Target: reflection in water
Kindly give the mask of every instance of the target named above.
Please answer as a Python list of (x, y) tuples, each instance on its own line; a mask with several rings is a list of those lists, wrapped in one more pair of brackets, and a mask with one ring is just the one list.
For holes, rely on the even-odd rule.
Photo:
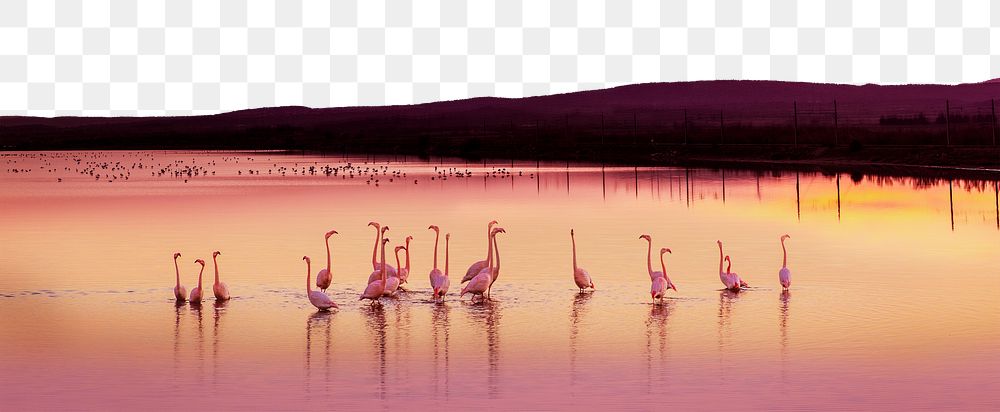
[(653, 393), (652, 388), (660, 386), (654, 383), (652, 373), (654, 361), (653, 339), (655, 334), (657, 341), (659, 364), (657, 368), (660, 372), (660, 376), (664, 376), (666, 367), (667, 347), (667, 322), (675, 304), (674, 299), (664, 299), (662, 303), (658, 304), (651, 304), (649, 314), (645, 323), (646, 329), (646, 355), (647, 377), (647, 393)]
[(229, 300), (221, 301), (217, 300), (214, 302), (213, 325), (212, 357), (213, 361), (213, 384), (217, 382), (218, 360), (218, 350), (220, 341), (221, 319), (223, 316), (229, 303)]
[(781, 369), (782, 377), (783, 381), (786, 377), (787, 369), (787, 365), (786, 361), (788, 348), (788, 322), (789, 310), (790, 292), (788, 289), (784, 289), (780, 295), (779, 318), (780, 335), (781, 355), (782, 364)]
[(949, 203), (950, 215), (951, 225), (951, 229), (953, 232), (955, 228), (954, 213), (953, 190), (953, 183), (950, 178), (948, 182), (949, 194)]
[(731, 319), (733, 304), (738, 301), (740, 292), (736, 292), (726, 289), (719, 292), (719, 302), (718, 321), (719, 325), (718, 338), (718, 342), (720, 357), (720, 364), (724, 367), (727, 362), (724, 358), (725, 354), (729, 352), (729, 341), (731, 337), (732, 330)]
[(444, 398), (449, 400), (450, 394), (450, 373), (449, 369), (450, 363), (449, 343), (450, 337), (450, 321), (449, 317), (450, 307), (444, 303), (434, 305), (432, 315), (432, 335), (434, 359), (434, 374), (435, 394), (440, 394), (440, 386), (443, 382), (439, 375), (439, 370), (442, 368), (441, 359), (443, 355), (443, 372)]
[(485, 301), (467, 306), (470, 311), (470, 316), (476, 324), (481, 323), (485, 329), (487, 342), (488, 380), (487, 384), (490, 398), (495, 400), (499, 393), (499, 371), (500, 345), (498, 329), (502, 315), (502, 306), (497, 300), (485, 300)]
[(324, 361), (325, 381), (329, 381), (330, 367), (331, 329), (331, 321), (333, 312), (327, 311), (316, 311), (308, 316), (306, 327), (306, 346), (305, 350), (306, 368), (306, 380), (307, 390), (311, 383), (312, 355), (312, 337), (314, 332), (318, 332), (321, 327), (324, 331)]
[(196, 342), (197, 346), (198, 376), (201, 382), (204, 378), (203, 370), (204, 366), (204, 344), (203, 323), (202, 308), (201, 304), (191, 304), (189, 309), (197, 315), (197, 338)]
[(801, 221), (800, 193), (800, 173), (796, 170), (795, 190), (796, 188), (796, 203), (797, 221)]
[[(574, 297), (570, 312), (570, 361), (571, 385), (575, 390), (576, 372), (577, 342), (581, 320), (587, 311), (587, 303), (593, 296), (593, 292), (579, 292)], [(579, 395), (574, 392), (574, 396)]]
[(174, 370), (176, 375), (180, 365), (180, 324), (182, 309), (186, 306), (184, 302), (176, 301), (175, 304), (175, 313), (174, 336), (173, 354), (174, 360)]
[(378, 391), (378, 399), (385, 399), (386, 393), (386, 354), (387, 350), (386, 337), (386, 330), (387, 324), (384, 306), (380, 304), (378, 305), (367, 305), (361, 308), (362, 312), (366, 315), (366, 325), (372, 335), (373, 342), (377, 364), (379, 386)]

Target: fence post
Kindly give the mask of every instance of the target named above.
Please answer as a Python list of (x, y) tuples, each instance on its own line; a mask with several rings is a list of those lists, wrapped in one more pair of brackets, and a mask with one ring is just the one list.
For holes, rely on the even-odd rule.
[(834, 116), (835, 138), (835, 147), (839, 145), (839, 131), (838, 116), (838, 112), (837, 101), (835, 100), (833, 101), (834, 111)]
[(950, 137), (950, 104), (949, 100), (946, 100), (946, 146), (950, 146), (951, 142)]
[(797, 102), (793, 100), (793, 112), (794, 132), (794, 136), (793, 145), (797, 147), (798, 129), (798, 125), (797, 106)]

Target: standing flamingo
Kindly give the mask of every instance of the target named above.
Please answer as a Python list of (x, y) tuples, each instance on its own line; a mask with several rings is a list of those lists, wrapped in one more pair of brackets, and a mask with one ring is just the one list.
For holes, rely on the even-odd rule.
[(488, 224), (487, 236), (488, 240), (488, 252), (487, 259), (473, 263), (468, 269), (461, 282), (462, 283), (468, 282), (480, 272), (483, 268), (487, 267), (492, 256), (493, 247), (492, 246), (492, 237), (491, 233), (493, 225), (499, 224), (496, 220), (491, 220)]
[(647, 253), (647, 270), (651, 281), (658, 277), (663, 277), (664, 273), (659, 271), (653, 272), (651, 264), (651, 249), (652, 245), (651, 240), (651, 236), (647, 234), (643, 234), (638, 238), (647, 240), (648, 244)]
[[(669, 282), (665, 276), (660, 276), (652, 278), (650, 291), (652, 300), (654, 305), (657, 304), (658, 298), (661, 305), (666, 292), (670, 287)], [(664, 274), (666, 273), (663, 258), (664, 253), (673, 253), (667, 248), (661, 248), (660, 253), (661, 266)]]
[(584, 269), (577, 266), (577, 259), (574, 230), (571, 228), (571, 235), (573, 251), (573, 274), (575, 282), (581, 293), (588, 287), (594, 289), (594, 284), (589, 273)]
[(783, 252), (783, 260), (781, 269), (779, 271), (779, 280), (783, 288), (783, 289), (787, 290), (790, 286), (790, 282), (791, 273), (787, 266), (787, 253), (784, 240), (791, 237), (787, 234), (780, 236), (780, 241), (782, 246)]
[(410, 273), (410, 255), (409, 244), (413, 237), (414, 236), (407, 236), (405, 239), (405, 247), (404, 247), (406, 254), (405, 264), (405, 268), (400, 267), (398, 261), (397, 264), (400, 282), (401, 285), (407, 283), (408, 277)]
[[(401, 280), (398, 276), (389, 276), (386, 280), (384, 289), (383, 296), (394, 296), (399, 288), (400, 288)], [(396, 247), (395, 247), (394, 251), (397, 263), (397, 267), (399, 267), (399, 251), (405, 249), (405, 247), (401, 245)]]
[(190, 303), (200, 305), (202, 298), (202, 275), (205, 267), (205, 263), (202, 259), (198, 259), (194, 262), (201, 265), (198, 280), (198, 286), (191, 290), (189, 299)]
[[(746, 286), (746, 282), (741, 279), (738, 275), (729, 271), (728, 268), (724, 273), (722, 268), (724, 259), (723, 248), (721, 240), (717, 241), (720, 250), (719, 273), (720, 278), (726, 289), (733, 291), (739, 291), (742, 286)], [(728, 255), (724, 257), (728, 260)]]
[(181, 303), (186, 301), (187, 297), (187, 292), (185, 287), (180, 284), (179, 279), (179, 268), (177, 263), (177, 259), (182, 256), (179, 252), (175, 252), (173, 256), (175, 266), (176, 282), (174, 290), (175, 301)]
[(491, 230), (489, 243), (492, 245), (488, 258), (488, 266), (484, 268), (471, 280), (470, 280), (462, 290), (460, 298), (466, 293), (472, 294), (474, 300), (476, 295), (480, 296), (481, 300), (489, 297), (489, 292), (494, 276), (497, 267), (494, 267), (492, 255), (496, 247), (495, 234), (504, 229), (496, 228)]
[(325, 238), (327, 257), (327, 265), (325, 269), (321, 269), (317, 274), (316, 281), (316, 286), (324, 292), (326, 291), (332, 282), (331, 261), (331, 255), (329, 243), (329, 238), (334, 234), (338, 234), (337, 230), (331, 230), (325, 233)]
[[(379, 239), (384, 238), (385, 229), (378, 223), (373, 221), (367, 225), (372, 226), (376, 229), (376, 237), (374, 245), (372, 258), (373, 272), (371, 277), (370, 275), (369, 283), (377, 279), (380, 275), (377, 274), (380, 268), (376, 259), (379, 243)], [(388, 276), (396, 276), (397, 270), (390, 265), (386, 265), (389, 272)]]
[(445, 271), (443, 274), (438, 267), (438, 254), (439, 226), (432, 225), (427, 228), (435, 231), (435, 241), (433, 267), (429, 274), (430, 283), (433, 291), (433, 300), (438, 302), (439, 295), (442, 300), (444, 296), (447, 292), (450, 281), (448, 277), (448, 255), (450, 234), (446, 234), (446, 254)]
[(359, 298), (359, 300), (367, 299), (371, 300), (371, 304), (374, 305), (382, 295), (385, 289), (385, 283), (387, 282), (385, 258), (385, 244), (389, 242), (389, 238), (383, 238), (382, 243), (381, 262), (380, 279), (373, 282), (368, 283), (367, 287)]
[(311, 304), (318, 309), (322, 311), (325, 311), (331, 308), (338, 308), (338, 304), (334, 303), (328, 295), (320, 291), (315, 291), (311, 290), (311, 261), (308, 256), (304, 256), (301, 258), (307, 262), (307, 277), (306, 286), (307, 296)]
[(213, 292), (217, 301), (226, 301), (230, 299), (230, 294), (226, 283), (220, 282), (218, 265), (217, 260), (217, 256), (221, 255), (221, 252), (215, 251), (213, 254), (213, 261), (215, 273), (215, 280), (213, 286)]
[[(371, 283), (380, 279), (381, 279), (381, 272), (383, 266), (376, 266), (372, 272), (369, 277), (368, 283)], [(388, 270), (387, 277), (394, 277), (398, 276), (397, 271), (390, 265), (385, 265), (386, 270)], [(384, 238), (386, 233), (389, 229), (388, 225), (380, 228), (380, 236)], [(376, 246), (376, 250), (379, 248)]]

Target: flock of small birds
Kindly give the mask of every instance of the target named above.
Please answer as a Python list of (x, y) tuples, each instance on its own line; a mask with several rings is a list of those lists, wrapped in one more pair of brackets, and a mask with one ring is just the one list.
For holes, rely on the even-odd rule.
[[(8, 174), (46, 174), (54, 176), (55, 182), (64, 182), (64, 174), (75, 174), (90, 181), (112, 183), (133, 181), (142, 176), (150, 178), (166, 178), (188, 182), (202, 177), (317, 176), (364, 181), (366, 185), (380, 186), (385, 184), (411, 182), (418, 185), (421, 179), (401, 168), (392, 166), (389, 161), (346, 161), (340, 164), (314, 162), (275, 162), (271, 157), (245, 156), (223, 156), (217, 160), (194, 157), (168, 156), (171, 160), (159, 159), (160, 153), (141, 152), (56, 152), (34, 153), (1, 153)], [(515, 176), (535, 178), (535, 173), (526, 173), (522, 170), (516, 172), (506, 167), (490, 167), (485, 165), (480, 170), (435, 164), (429, 174), (429, 181), (443, 181), (481, 176), (496, 179), (506, 179)]]

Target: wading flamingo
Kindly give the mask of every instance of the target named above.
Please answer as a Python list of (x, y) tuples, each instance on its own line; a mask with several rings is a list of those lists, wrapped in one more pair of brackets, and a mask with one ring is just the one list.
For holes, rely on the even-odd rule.
[(307, 296), (311, 304), (318, 309), (322, 311), (325, 311), (331, 308), (338, 308), (337, 304), (331, 300), (329, 296), (320, 291), (315, 291), (311, 290), (311, 261), (308, 256), (304, 256), (301, 258), (307, 262), (307, 277), (306, 286)]
[(405, 239), (405, 247), (404, 247), (406, 254), (405, 265), (405, 269), (399, 266), (399, 262), (397, 262), (398, 272), (401, 285), (407, 283), (410, 272), (410, 255), (409, 246), (410, 242), (413, 238), (413, 236), (407, 236)]
[(745, 286), (745, 282), (736, 274), (730, 272), (727, 268), (727, 271), (723, 272), (723, 264), (724, 258), (728, 258), (728, 256), (724, 257), (722, 243), (720, 239), (717, 242), (720, 252), (719, 271), (720, 279), (726, 289), (733, 291), (739, 291), (741, 286)]
[(477, 295), (482, 299), (488, 298), (488, 293), (492, 283), (495, 271), (492, 256), (496, 246), (495, 234), (504, 229), (499, 228), (491, 230), (489, 243), (492, 244), (488, 259), (488, 266), (484, 268), (475, 276), (466, 285), (461, 291), (460, 298), (467, 293), (472, 294), (473, 301)]
[[(383, 292), (383, 296), (394, 296), (399, 288), (401, 283), (401, 279), (396, 276), (390, 276), (386, 278), (384, 289)], [(401, 245), (396, 247), (395, 247), (394, 251), (397, 263), (397, 268), (399, 265), (399, 251), (405, 249), (405, 247)]]
[[(665, 276), (661, 276), (651, 279), (651, 287), (650, 291), (653, 304), (657, 304), (657, 299), (661, 305), (666, 292), (670, 288), (669, 283)], [(661, 266), (664, 274), (666, 273), (663, 258), (664, 253), (673, 253), (667, 248), (661, 248), (660, 255)]]
[(573, 251), (573, 274), (575, 283), (582, 293), (587, 288), (595, 289), (594, 284), (589, 273), (584, 269), (577, 266), (577, 258), (574, 229), (571, 229), (571, 235)]
[(787, 290), (790, 286), (790, 281), (791, 273), (787, 266), (787, 253), (784, 240), (791, 237), (787, 234), (780, 236), (780, 239), (783, 251), (783, 257), (782, 266), (779, 272), (779, 280), (783, 288)]
[(647, 253), (647, 270), (651, 281), (658, 277), (663, 277), (663, 273), (659, 271), (653, 271), (651, 264), (651, 251), (652, 245), (651, 240), (651, 236), (647, 234), (643, 234), (638, 238), (647, 240), (648, 244)]
[(325, 233), (325, 238), (327, 257), (327, 265), (325, 269), (321, 269), (317, 274), (316, 281), (316, 286), (324, 292), (326, 291), (332, 282), (331, 259), (331, 255), (329, 243), (329, 238), (334, 234), (338, 234), (337, 230), (331, 230)]
[(487, 267), (491, 259), (493, 249), (492, 244), (492, 237), (491, 233), (493, 225), (499, 224), (496, 220), (491, 220), (488, 224), (487, 236), (488, 240), (488, 252), (487, 259), (475, 262), (468, 269), (461, 282), (462, 283), (468, 282), (480, 272), (483, 268)]
[(663, 275), (662, 277), (664, 278), (666, 282), (667, 288), (672, 289), (676, 292), (677, 290), (676, 286), (672, 282), (667, 273), (664, 262), (663, 257), (663, 253), (673, 253), (669, 248), (661, 248), (660, 252), (661, 268)]
[[(373, 272), (369, 280), (369, 284), (380, 276), (376, 273), (381, 269), (376, 259), (379, 246), (379, 239), (384, 238), (384, 232), (383, 227), (379, 223), (372, 221), (367, 225), (372, 226), (376, 229), (376, 237), (373, 250), (372, 259)], [(389, 272), (388, 276), (396, 276), (398, 271), (390, 265), (386, 265), (387, 269)]]
[[(371, 283), (377, 280), (381, 279), (381, 272), (383, 266), (375, 266), (374, 271), (369, 275), (368, 283)], [(388, 270), (387, 277), (394, 277), (398, 276), (397, 271), (390, 265), (385, 265), (386, 270)], [(385, 234), (389, 229), (388, 225), (380, 228), (380, 235), (384, 240)], [(376, 244), (376, 250), (378, 250), (378, 246)]]
[(179, 279), (179, 268), (177, 263), (177, 259), (182, 256), (179, 252), (175, 252), (173, 256), (175, 266), (176, 280), (175, 288), (173, 289), (176, 302), (185, 302), (187, 299), (187, 292), (185, 287), (180, 284)]
[(385, 238), (382, 242), (381, 262), (380, 279), (369, 283), (358, 300), (369, 299), (373, 305), (378, 302), (384, 291), (387, 278), (386, 273), (387, 273), (385, 261), (385, 244), (389, 242), (389, 239)]
[(213, 292), (215, 297), (217, 301), (226, 301), (230, 299), (230, 294), (228, 288), (226, 284), (220, 281), (218, 265), (217, 260), (217, 256), (221, 255), (221, 252), (215, 251), (213, 254), (213, 261), (215, 273), (215, 280), (213, 286)]
[(202, 259), (198, 259), (194, 262), (201, 265), (198, 281), (198, 286), (191, 290), (189, 299), (190, 303), (195, 304), (200, 304), (202, 299), (202, 275), (205, 267), (205, 263)]
[(446, 254), (445, 271), (443, 274), (438, 267), (438, 254), (439, 226), (432, 225), (427, 228), (435, 231), (435, 241), (433, 267), (429, 274), (429, 278), (433, 293), (432, 297), (434, 301), (438, 301), (439, 296), (442, 300), (447, 291), (450, 281), (447, 275), (448, 265), (448, 243), (450, 238), (450, 234), (446, 234)]

